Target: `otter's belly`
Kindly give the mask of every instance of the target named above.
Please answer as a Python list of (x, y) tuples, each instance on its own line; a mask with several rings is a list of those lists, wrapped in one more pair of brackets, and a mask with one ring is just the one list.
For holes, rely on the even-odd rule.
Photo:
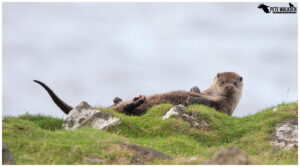
[[(146, 98), (145, 102), (136, 108), (138, 110), (143, 111), (153, 106), (165, 103), (169, 103), (175, 105), (181, 104), (186, 105), (189, 97), (198, 97), (202, 96), (198, 93), (188, 91), (178, 90), (177, 91), (173, 91), (165, 93), (157, 94), (146, 96)], [(124, 107), (128, 104), (132, 102), (132, 100), (128, 100), (121, 102), (117, 105), (110, 108), (113, 109), (114, 109), (118, 111), (122, 111)]]
[(181, 104), (186, 105), (189, 97), (198, 97), (202, 96), (198, 93), (187, 91), (180, 90), (176, 91), (173, 91), (165, 93), (152, 95), (146, 97), (146, 101), (140, 106), (137, 108), (147, 108), (151, 107), (155, 105), (166, 103), (171, 103), (169, 104), (177, 105)]

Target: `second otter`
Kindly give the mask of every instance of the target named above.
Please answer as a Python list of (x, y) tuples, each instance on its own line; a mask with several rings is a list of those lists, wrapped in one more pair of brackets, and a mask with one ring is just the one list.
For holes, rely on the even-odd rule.
[[(141, 115), (145, 113), (147, 109), (155, 105), (166, 103), (170, 103), (174, 105), (183, 104), (183, 105), (198, 104), (203, 104), (212, 107), (231, 116), (240, 99), (242, 93), (243, 83), (243, 78), (237, 74), (233, 72), (224, 72), (222, 73), (218, 73), (214, 79), (210, 87), (206, 90), (202, 92), (197, 88), (192, 88), (191, 91), (185, 91), (181, 90), (158, 94), (147, 96), (140, 95), (139, 97), (136, 97), (132, 100), (121, 101), (121, 99), (115, 99), (115, 104), (108, 108), (110, 108), (129, 115)], [(72, 107), (68, 105), (58, 98), (50, 88), (43, 83), (39, 81), (33, 80), (38, 83), (43, 87), (44, 87), (51, 97), (61, 110), (67, 114), (72, 110)]]

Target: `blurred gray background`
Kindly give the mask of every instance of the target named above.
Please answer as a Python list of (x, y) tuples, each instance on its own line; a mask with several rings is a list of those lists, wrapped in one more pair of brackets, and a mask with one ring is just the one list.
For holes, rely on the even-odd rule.
[[(244, 78), (244, 91), (240, 102), (233, 115), (239, 117), (255, 113), (262, 109), (284, 102), (289, 102), (298, 100), (297, 73), (297, 14), (265, 14), (262, 10), (257, 8), (258, 3), (3, 3), (3, 115), (19, 115), (27, 112), (32, 114), (37, 113), (59, 117), (64, 117), (64, 113), (54, 104), (44, 89), (31, 80), (36, 79), (44, 82), (55, 91), (57, 95), (70, 105), (74, 106), (83, 100), (94, 106), (110, 106), (115, 95), (125, 99), (130, 99), (141, 94), (147, 95), (175, 90), (188, 90), (196, 84), (204, 91), (218, 72), (231, 71), (236, 72)], [(270, 6), (288, 6), (288, 3), (265, 3)]]

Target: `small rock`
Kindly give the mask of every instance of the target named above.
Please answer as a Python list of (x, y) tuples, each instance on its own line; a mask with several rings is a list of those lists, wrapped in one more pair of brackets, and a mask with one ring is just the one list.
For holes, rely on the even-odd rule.
[(76, 129), (83, 126), (90, 126), (94, 128), (102, 130), (102, 129), (106, 129), (110, 126), (114, 125), (120, 122), (120, 118), (115, 117), (112, 113), (104, 112), (96, 109), (92, 107), (87, 103), (83, 101), (84, 102), (79, 103), (76, 107), (71, 110), (67, 117), (64, 121), (62, 128), (68, 130)]
[(236, 147), (231, 147), (227, 148), (224, 148), (217, 151), (213, 157), (205, 162), (205, 164), (210, 165), (247, 165), (251, 164), (251, 163), (248, 158), (248, 157), (243, 151)]
[(144, 147), (133, 144), (122, 144), (121, 147), (122, 148), (126, 150), (127, 149), (131, 150), (131, 151), (135, 152), (135, 156), (133, 160), (135, 164), (148, 164), (148, 162), (153, 160), (156, 159), (169, 160), (173, 159), (172, 157), (165, 154), (159, 151), (155, 150), (151, 148)]
[(295, 147), (298, 147), (298, 123), (297, 118), (293, 118), (295, 119), (291, 119), (277, 125), (275, 129), (275, 131), (272, 137), (272, 142), (271, 140), (270, 144), (280, 148), (280, 149), (289, 150)]
[(184, 113), (184, 114), (181, 115), (181, 118), (185, 120), (189, 120), (190, 118), (190, 116), (189, 115)]
[(199, 127), (199, 123), (198, 123), (194, 121), (192, 123), (193, 128), (194, 127)]
[(173, 107), (162, 117), (162, 121), (163, 120), (170, 118), (171, 116), (175, 116), (176, 114), (176, 116), (180, 113), (178, 113), (180, 109), (181, 111), (183, 107), (184, 110), (184, 106), (182, 105), (177, 105)]
[(277, 110), (276, 106), (273, 110), (275, 113)]
[(2, 164), (5, 165), (16, 165), (16, 161), (9, 149), (5, 143), (2, 143)]
[(190, 113), (186, 111), (183, 105), (176, 105), (170, 109), (162, 118), (163, 120), (167, 119), (172, 116), (175, 116), (181, 119), (186, 122), (190, 123), (192, 127), (197, 128), (199, 128), (204, 129), (208, 127), (208, 125), (204, 119), (200, 118), (197, 114), (198, 113)]

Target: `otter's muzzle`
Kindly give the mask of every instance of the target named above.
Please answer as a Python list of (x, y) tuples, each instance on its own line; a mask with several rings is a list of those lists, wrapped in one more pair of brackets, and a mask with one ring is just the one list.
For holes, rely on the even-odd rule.
[(226, 88), (228, 91), (232, 91), (233, 87), (231, 86), (226, 86)]

